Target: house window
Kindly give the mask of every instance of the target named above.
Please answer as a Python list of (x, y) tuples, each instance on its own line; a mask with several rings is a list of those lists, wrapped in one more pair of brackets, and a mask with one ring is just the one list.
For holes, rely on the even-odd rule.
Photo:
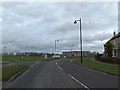
[(114, 51), (114, 55), (116, 58), (116, 51)]
[(115, 45), (115, 40), (113, 40), (113, 45)]
[(120, 37), (118, 38), (119, 40), (119, 44), (120, 42)]
[(113, 51), (113, 57), (116, 57), (116, 51)]

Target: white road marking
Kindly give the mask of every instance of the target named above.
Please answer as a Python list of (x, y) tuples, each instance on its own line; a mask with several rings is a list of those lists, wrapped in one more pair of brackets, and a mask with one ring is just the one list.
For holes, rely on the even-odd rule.
[[(90, 90), (88, 87), (78, 80), (72, 76), (73, 75), (68, 74), (71, 78), (80, 84), (87, 89)], [(64, 71), (57, 63), (56, 64), (60, 70)]]
[(60, 70), (64, 71), (57, 63), (56, 64)]
[(29, 67), (31, 68), (41, 62), (37, 62), (31, 66)]
[(57, 66), (63, 71), (64, 71), (61, 67)]
[(88, 87), (75, 78), (69, 74), (68, 74), (70, 77), (83, 86), (87, 89), (90, 90)]
[(35, 65), (33, 64), (33, 65), (29, 67), (31, 68)]

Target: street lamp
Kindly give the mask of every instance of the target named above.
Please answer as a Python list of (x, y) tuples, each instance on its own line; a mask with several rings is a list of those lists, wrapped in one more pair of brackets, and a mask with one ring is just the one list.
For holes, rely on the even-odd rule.
[(71, 45), (71, 53), (72, 51), (72, 46), (73, 46), (75, 45)]
[(90, 47), (92, 48), (92, 52), (94, 52), (94, 49), (93, 51), (94, 47)]
[(75, 45), (71, 45), (71, 58), (73, 56), (72, 53), (72, 46), (73, 46)]
[(74, 21), (74, 25), (75, 23), (76, 25), (77, 21), (80, 21), (80, 39), (81, 51), (81, 64), (82, 62), (82, 36), (81, 23), (81, 18), (79, 19)]
[(55, 55), (56, 53), (56, 42), (59, 42), (59, 40), (55, 40)]
[(4, 47), (4, 55), (6, 55), (6, 49), (5, 51), (6, 47)]

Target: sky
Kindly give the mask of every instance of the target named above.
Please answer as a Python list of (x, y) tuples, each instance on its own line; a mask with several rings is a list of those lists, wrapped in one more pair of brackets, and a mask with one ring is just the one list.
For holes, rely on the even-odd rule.
[(20, 2), (3, 2), (2, 5), (2, 48), (6, 47), (6, 52), (35, 51), (43, 53), (50, 53), (55, 52), (55, 40), (60, 40), (56, 44), (57, 49), (57, 53), (61, 53), (64, 51), (70, 51), (72, 45), (72, 50), (80, 50), (79, 46), (79, 26), (80, 22), (78, 20), (78, 24), (74, 24), (75, 19), (80, 19), (81, 17), (82, 32), (83, 50), (86, 51), (93, 51), (103, 53), (104, 51), (104, 45), (113, 35), (114, 30), (117, 34), (118, 32), (118, 3), (116, 2)]

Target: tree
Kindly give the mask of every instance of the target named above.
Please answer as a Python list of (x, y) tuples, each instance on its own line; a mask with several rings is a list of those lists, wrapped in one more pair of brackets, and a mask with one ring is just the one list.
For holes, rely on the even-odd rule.
[(101, 56), (98, 51), (95, 56), (95, 59), (98, 60)]
[(112, 53), (113, 47), (112, 43), (109, 41), (104, 45), (105, 49), (105, 53), (107, 57), (112, 57)]

